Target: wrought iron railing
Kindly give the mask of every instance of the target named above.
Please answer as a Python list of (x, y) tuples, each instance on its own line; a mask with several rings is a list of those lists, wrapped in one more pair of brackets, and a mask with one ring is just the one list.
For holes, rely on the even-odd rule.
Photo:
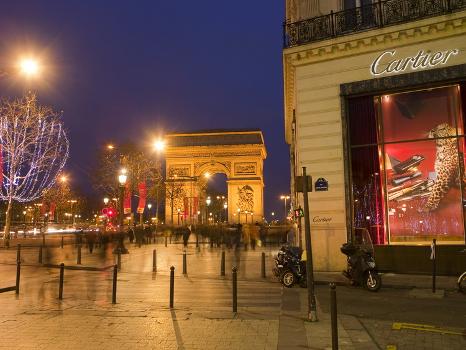
[(384, 27), (459, 11), (466, 10), (466, 0), (379, 0), (372, 4), (336, 12), (332, 12), (327, 15), (311, 18), (297, 22), (284, 24), (284, 48), (288, 48), (335, 37), (341, 36), (372, 29)]

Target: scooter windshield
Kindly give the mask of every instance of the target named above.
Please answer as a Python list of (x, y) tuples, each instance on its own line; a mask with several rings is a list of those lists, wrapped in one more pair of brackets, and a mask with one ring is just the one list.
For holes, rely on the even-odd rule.
[(374, 250), (371, 238), (369, 233), (367, 229), (363, 228), (355, 228), (354, 231), (354, 242), (353, 244), (357, 246), (362, 250), (369, 252), (372, 254), (374, 253)]

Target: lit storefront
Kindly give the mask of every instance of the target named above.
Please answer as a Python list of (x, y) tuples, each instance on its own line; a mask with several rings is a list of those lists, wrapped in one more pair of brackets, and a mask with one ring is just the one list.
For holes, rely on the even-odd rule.
[[(466, 259), (459, 252), (465, 244), (465, 230), (466, 178), (464, 174), (465, 162), (466, 76), (466, 2), (462, 1), (404, 0), (390, 0), (378, 2), (365, 2), (362, 7), (334, 8), (332, 13), (294, 22), (291, 15), (285, 27), (284, 71), (285, 75), (285, 120), (287, 141), (290, 145), (295, 176), (304, 165), (314, 178), (323, 177), (329, 181), (329, 192), (310, 193), (311, 227), (317, 270), (339, 271), (346, 263), (339, 251), (340, 245), (350, 239), (355, 228), (368, 229), (376, 248), (377, 261), (383, 270), (414, 272), (426, 272), (430, 267), (429, 256), (432, 239), (436, 239), (439, 246), (439, 261), (441, 273), (455, 273), (466, 267)], [(295, 206), (303, 200), (295, 193)]]

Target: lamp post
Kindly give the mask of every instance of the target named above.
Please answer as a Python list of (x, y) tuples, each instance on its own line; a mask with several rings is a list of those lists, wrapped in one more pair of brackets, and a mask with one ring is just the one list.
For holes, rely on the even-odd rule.
[(227, 207), (228, 209), (228, 204), (225, 202), (223, 205), (225, 212), (225, 218), (224, 222), (228, 222), (228, 214)]
[(248, 217), (248, 212), (246, 209), (245, 214), (245, 222), (247, 225), (248, 219), (247, 221)]
[(211, 199), (209, 195), (206, 200), (206, 206), (207, 204), (206, 211), (206, 220), (207, 224), (209, 223), (208, 212), (209, 207), (211, 203)]
[(286, 221), (288, 211), (287, 204), (287, 200), (291, 199), (289, 195), (281, 195), (280, 198), (282, 200), (284, 200), (284, 208), (285, 212), (284, 219)]
[(150, 203), (147, 204), (148, 210), (148, 215), (150, 219), (151, 216), (151, 212), (152, 204)]
[(124, 220), (124, 195), (126, 182), (127, 180), (126, 169), (122, 169), (118, 177), (120, 197), (119, 200), (120, 204), (119, 221), (120, 230), (123, 230)]
[(113, 252), (114, 254), (118, 253), (125, 254), (129, 252), (124, 246), (124, 233), (123, 229), (124, 223), (124, 197), (125, 187), (127, 179), (126, 169), (122, 168), (118, 176), (119, 188), (119, 194), (120, 198), (119, 199), (120, 203), (119, 210), (119, 231), (120, 229), (118, 240), (118, 245)]
[(181, 209), (179, 208), (177, 209), (178, 219), (178, 227), (180, 224), (180, 213)]
[(241, 212), (240, 208), (237, 209), (238, 219), (238, 224), (240, 224), (240, 212)]
[(198, 210), (197, 213), (197, 224), (199, 224), (199, 220), (201, 212)]

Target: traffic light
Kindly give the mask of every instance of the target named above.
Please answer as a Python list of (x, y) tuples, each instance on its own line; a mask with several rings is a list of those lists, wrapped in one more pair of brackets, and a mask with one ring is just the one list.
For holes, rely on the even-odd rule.
[(110, 218), (115, 216), (116, 214), (116, 210), (115, 212), (114, 208), (103, 208), (102, 210), (102, 214), (105, 215)]
[(303, 209), (300, 207), (299, 207), (294, 210), (294, 214), (295, 218), (303, 217), (304, 215)]

